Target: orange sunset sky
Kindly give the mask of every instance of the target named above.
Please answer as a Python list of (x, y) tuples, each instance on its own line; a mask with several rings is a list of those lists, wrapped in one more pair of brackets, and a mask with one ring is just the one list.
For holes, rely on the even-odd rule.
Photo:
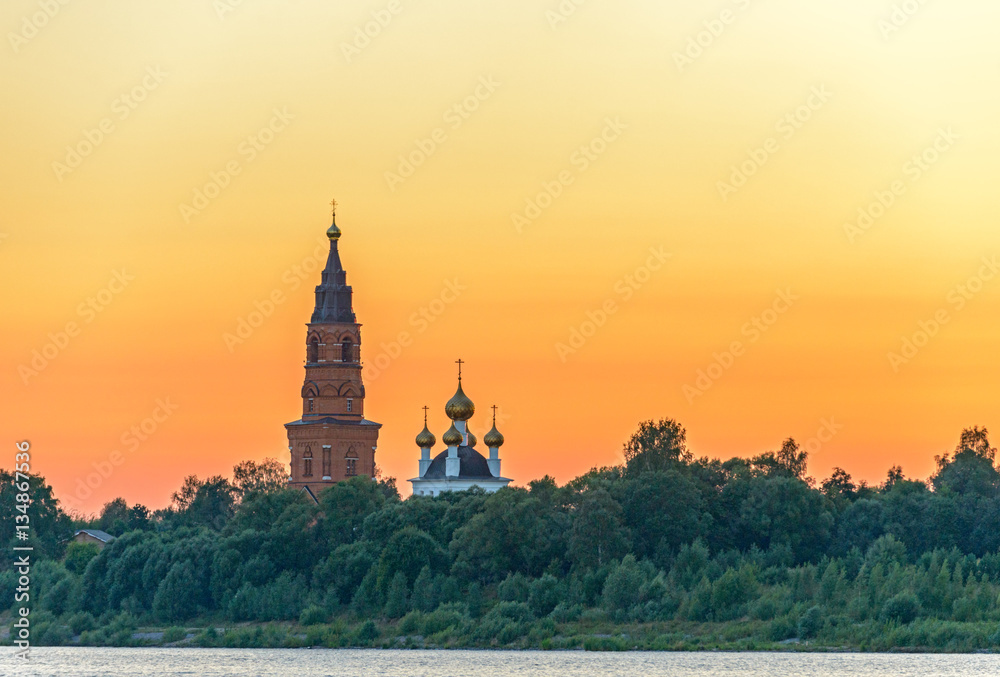
[[(305, 334), (330, 220), (328, 201), (337, 197), (342, 255), (362, 332), (367, 418), (383, 423), (376, 460), (406, 495), (416, 470), (423, 404), (438, 439), (448, 426), (442, 407), (455, 390), (455, 359), (465, 359), (465, 390), (479, 407), (470, 428), (481, 437), (489, 428), (489, 405), (502, 407), (504, 473), (520, 484), (549, 473), (563, 483), (595, 466), (620, 462), (622, 444), (641, 420), (670, 416), (685, 424), (695, 454), (726, 458), (776, 449), (788, 435), (810, 446), (809, 472), (821, 479), (835, 466), (875, 483), (896, 463), (910, 476), (925, 478), (967, 425), (984, 425), (1000, 434), (1000, 277), (997, 273), (1000, 134), (1000, 4), (992, 1), (742, 0), (654, 2), (646, 0), (371, 1), (173, 0), (82, 2), (7, 0), (0, 11), (0, 51), (3, 209), (0, 224), (0, 281), (3, 287), (0, 427), (11, 468), (16, 440), (31, 440), (33, 469), (46, 477), (67, 506), (90, 513), (115, 496), (162, 508), (186, 475), (228, 474), (240, 459), (289, 458), (283, 424), (300, 416)], [(240, 344), (225, 341), (273, 293), (282, 301)], [(91, 491), (78, 489), (117, 450), (124, 460)], [(163, 420), (139, 443), (127, 434), (156, 412)], [(402, 331), (412, 338), (375, 376)]]

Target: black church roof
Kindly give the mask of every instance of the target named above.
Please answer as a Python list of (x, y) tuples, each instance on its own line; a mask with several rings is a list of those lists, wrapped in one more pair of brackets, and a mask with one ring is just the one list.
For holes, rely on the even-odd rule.
[[(457, 452), (460, 463), (459, 479), (496, 479), (490, 471), (487, 459), (472, 447), (466, 446), (459, 446)], [(446, 479), (446, 462), (448, 455), (448, 450), (439, 453), (433, 460), (425, 473), (420, 479)]]

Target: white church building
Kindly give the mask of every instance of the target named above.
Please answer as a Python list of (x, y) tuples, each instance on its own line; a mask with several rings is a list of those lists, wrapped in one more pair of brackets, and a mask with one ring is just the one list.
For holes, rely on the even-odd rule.
[(459, 360), (458, 388), (456, 394), (446, 403), (445, 412), (453, 423), (441, 438), (447, 448), (432, 457), (431, 452), (437, 440), (427, 427), (427, 407), (425, 407), (424, 428), (416, 437), (416, 443), (421, 451), (418, 477), (409, 480), (414, 495), (434, 496), (446, 491), (461, 491), (477, 486), (491, 493), (507, 486), (512, 480), (502, 476), (499, 449), (504, 444), (504, 436), (496, 429), (496, 407), (494, 407), (493, 427), (484, 437), (483, 441), (489, 452), (488, 459), (475, 449), (478, 439), (469, 431), (468, 422), (475, 412), (475, 404), (463, 392), (461, 377), (461, 360)]

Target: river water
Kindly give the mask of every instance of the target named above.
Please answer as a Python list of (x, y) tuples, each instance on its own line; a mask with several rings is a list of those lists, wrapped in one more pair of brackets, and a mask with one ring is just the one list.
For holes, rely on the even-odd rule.
[(182, 675), (204, 677), (323, 677), (327, 676), (374, 677), (639, 677), (644, 675), (679, 677), (881, 677), (967, 677), (981, 675), (1000, 676), (1000, 655), (743, 653), (665, 653), (635, 652), (619, 653), (517, 651), (441, 651), (287, 649), (106, 648), (32, 648), (29, 661), (15, 660), (12, 648), (0, 649), (0, 675), (59, 677), (134, 677)]

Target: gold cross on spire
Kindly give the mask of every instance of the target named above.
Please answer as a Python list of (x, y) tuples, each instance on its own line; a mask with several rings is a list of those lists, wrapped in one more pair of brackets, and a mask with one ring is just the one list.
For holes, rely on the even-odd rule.
[(429, 408), (426, 404), (423, 408), (424, 412), (425, 423), (425, 427), (427, 424), (427, 413), (429, 409)]
[(491, 407), (493, 411), (493, 424), (495, 428), (496, 420), (496, 414), (498, 407), (496, 404)]
[(461, 359), (459, 359), (455, 362), (458, 364), (458, 377), (460, 381), (461, 379), (461, 372), (462, 364), (465, 362)]
[(332, 210), (332, 216), (335, 216), (336, 211), (337, 201), (333, 198), (330, 203)]

